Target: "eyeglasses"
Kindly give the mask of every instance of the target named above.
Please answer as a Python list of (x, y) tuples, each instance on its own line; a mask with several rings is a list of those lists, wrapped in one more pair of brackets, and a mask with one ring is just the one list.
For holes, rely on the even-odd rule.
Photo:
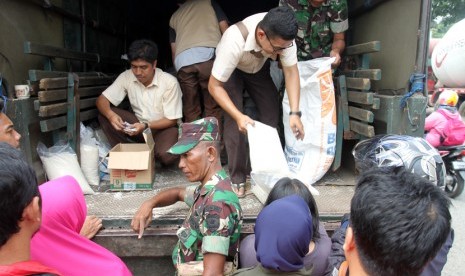
[(264, 32), (266, 37), (273, 50), (273, 54), (274, 53), (281, 51), (282, 51), (293, 46), (294, 45), (292, 41), (287, 47), (279, 47), (275, 46), (272, 44), (270, 39), (269, 38), (269, 37), (265, 31)]

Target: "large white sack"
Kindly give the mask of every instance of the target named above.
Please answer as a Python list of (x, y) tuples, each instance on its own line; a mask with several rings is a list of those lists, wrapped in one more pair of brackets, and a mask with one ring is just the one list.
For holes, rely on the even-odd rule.
[(94, 191), (92, 190), (83, 174), (78, 162), (77, 157), (74, 151), (69, 144), (60, 142), (53, 146), (48, 149), (43, 143), (39, 142), (37, 149), (38, 154), (43, 164), (48, 179), (51, 180), (64, 176), (69, 175), (75, 178), (75, 179), (79, 184), (84, 194), (94, 194)]
[(81, 168), (84, 175), (89, 184), (98, 186), (100, 184), (99, 165), (99, 150), (96, 139), (94, 137), (94, 130), (90, 127), (85, 127), (81, 121), (80, 130), (80, 154), (81, 158), (80, 163)]
[(286, 91), (283, 101), (283, 119), (285, 138), (286, 143), (285, 150), (288, 165), (291, 171), (299, 180), (308, 185), (314, 183), (323, 177), (330, 167), (334, 159), (336, 143), (336, 110), (334, 86), (332, 77), (331, 66), (333, 58), (320, 58), (302, 62), (298, 62), (301, 89), (300, 94), (300, 109), (302, 113), (301, 119), (304, 126), (305, 136), (303, 140), (297, 140), (289, 126), (289, 115), (290, 109), (288, 96)]

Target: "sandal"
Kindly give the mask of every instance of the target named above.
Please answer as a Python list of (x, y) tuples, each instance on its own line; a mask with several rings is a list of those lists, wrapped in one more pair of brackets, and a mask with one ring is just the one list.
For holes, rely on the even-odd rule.
[(234, 184), (232, 183), (233, 190), (239, 198), (244, 198), (246, 194), (245, 191), (245, 183)]

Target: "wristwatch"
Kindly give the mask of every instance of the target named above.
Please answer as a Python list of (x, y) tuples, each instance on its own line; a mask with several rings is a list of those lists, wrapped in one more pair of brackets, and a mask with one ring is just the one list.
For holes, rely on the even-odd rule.
[(296, 115), (300, 117), (302, 116), (302, 112), (300, 111), (291, 111), (290, 110), (289, 115)]
[(144, 129), (145, 131), (148, 127), (149, 129), (149, 126), (147, 122), (140, 122), (144, 124)]

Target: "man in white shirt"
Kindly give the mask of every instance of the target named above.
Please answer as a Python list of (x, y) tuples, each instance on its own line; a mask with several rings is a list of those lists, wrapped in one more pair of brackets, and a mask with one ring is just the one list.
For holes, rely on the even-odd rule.
[(270, 65), (269, 58), (275, 60), (279, 58), (282, 66), (291, 108), (290, 127), (298, 139), (304, 139), (304, 129), (300, 119), (301, 113), (299, 109), (300, 86), (296, 52), (295, 39), (298, 27), (294, 12), (289, 7), (278, 7), (272, 9), (267, 13), (261, 13), (250, 16), (228, 28), (217, 46), (215, 59), (208, 87), (210, 93), (218, 104), (225, 110), (224, 139), (228, 156), (228, 165), (232, 182), (236, 186), (237, 192), (240, 197), (244, 195), (245, 182), (248, 172), (245, 136), (240, 133), (245, 133), (247, 124), (254, 125), (254, 121), (243, 113), (243, 92), (245, 88), (258, 109), (258, 120), (273, 127), (277, 128), (279, 119), (279, 98), (277, 90), (270, 76)]
[[(142, 133), (147, 127), (151, 129), (155, 143), (154, 156), (164, 165), (172, 165), (178, 161), (178, 157), (167, 152), (169, 148), (177, 142), (178, 131), (177, 122), (182, 116), (182, 93), (176, 78), (156, 67), (158, 51), (157, 45), (149, 40), (138, 40), (133, 42), (129, 48), (128, 56), (131, 64), (131, 68), (120, 74), (113, 84), (107, 88), (97, 100), (96, 104), (99, 111), (99, 121), (112, 147), (119, 143), (144, 142)], [(116, 108), (127, 96), (132, 108), (132, 112)]]

